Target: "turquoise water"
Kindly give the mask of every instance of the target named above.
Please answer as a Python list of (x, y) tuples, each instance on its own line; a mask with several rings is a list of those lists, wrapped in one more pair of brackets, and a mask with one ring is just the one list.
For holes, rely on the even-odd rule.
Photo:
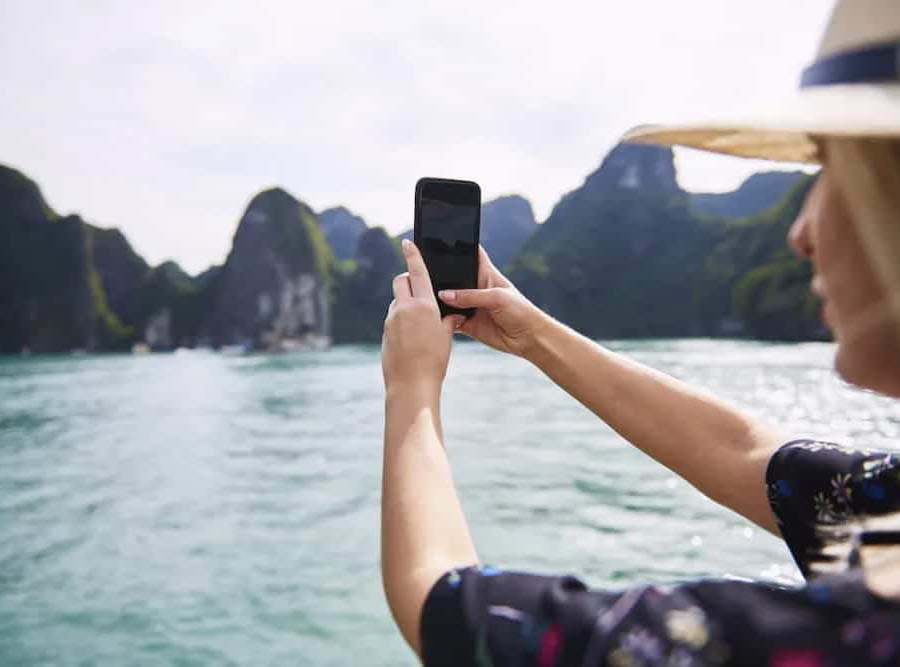
[[(201, 352), (169, 355), (8, 359), (0, 362), (0, 665), (390, 665), (414, 663), (392, 625), (380, 588), (378, 524), (382, 420), (382, 387), (377, 347), (342, 347), (329, 351), (280, 356), (231, 357)], [(578, 574), (598, 587), (722, 574), (790, 581), (798, 576), (782, 543), (706, 499), (625, 443), (526, 363), (471, 344), (456, 345), (446, 387), (443, 410), (448, 451), (482, 559), (502, 566)], [(833, 348), (824, 344), (785, 346), (701, 340), (613, 344), (639, 359), (705, 387), (785, 427), (786, 434), (812, 434), (881, 447), (900, 442), (900, 414), (888, 401), (844, 386), (829, 373)]]

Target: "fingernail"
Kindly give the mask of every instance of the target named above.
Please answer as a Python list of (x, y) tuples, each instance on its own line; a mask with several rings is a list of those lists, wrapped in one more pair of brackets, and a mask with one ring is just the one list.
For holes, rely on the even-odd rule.
[(403, 239), (401, 244), (402, 246), (403, 251), (408, 254), (412, 249), (412, 242), (407, 239)]
[(444, 301), (454, 301), (456, 298), (456, 292), (453, 290), (439, 290), (439, 297)]

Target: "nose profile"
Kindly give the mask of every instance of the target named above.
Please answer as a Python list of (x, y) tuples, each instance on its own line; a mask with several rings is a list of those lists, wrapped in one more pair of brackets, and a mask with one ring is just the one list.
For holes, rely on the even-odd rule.
[(813, 219), (820, 198), (824, 180), (820, 175), (810, 190), (802, 207), (788, 233), (787, 241), (792, 250), (799, 258), (809, 260), (813, 259), (815, 250), (812, 231)]
[(788, 235), (788, 243), (792, 250), (799, 258), (808, 260), (812, 258), (813, 254), (813, 247), (809, 232), (809, 227), (807, 207), (804, 207), (791, 226)]

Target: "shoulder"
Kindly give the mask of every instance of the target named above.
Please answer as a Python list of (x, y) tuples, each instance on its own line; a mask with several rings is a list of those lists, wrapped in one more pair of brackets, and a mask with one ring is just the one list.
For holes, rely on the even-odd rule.
[(821, 515), (823, 519), (839, 517), (856, 508), (860, 510), (878, 511), (880, 501), (889, 502), (900, 489), (900, 477), (895, 474), (900, 468), (900, 456), (895, 452), (876, 449), (849, 447), (830, 442), (817, 440), (794, 440), (783, 445), (772, 454), (767, 467), (766, 479), (769, 498), (776, 509), (782, 502), (812, 501), (817, 494), (822, 494)]
[(830, 442), (817, 440), (796, 440), (785, 444), (773, 454), (768, 464), (766, 476), (768, 498), (782, 534), (803, 573), (808, 575), (814, 562), (821, 561), (822, 541), (819, 534), (822, 528), (838, 526), (863, 517), (888, 514), (900, 510), (900, 458), (896, 453), (877, 449), (847, 447)]

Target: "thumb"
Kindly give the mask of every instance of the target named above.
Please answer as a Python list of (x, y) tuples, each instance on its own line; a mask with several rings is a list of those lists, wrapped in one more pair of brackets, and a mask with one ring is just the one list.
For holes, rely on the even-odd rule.
[(448, 290), (441, 290), (438, 295), (443, 302), (455, 307), (464, 308), (496, 308), (503, 304), (506, 296), (506, 292), (505, 288), (486, 288), (482, 289)]

